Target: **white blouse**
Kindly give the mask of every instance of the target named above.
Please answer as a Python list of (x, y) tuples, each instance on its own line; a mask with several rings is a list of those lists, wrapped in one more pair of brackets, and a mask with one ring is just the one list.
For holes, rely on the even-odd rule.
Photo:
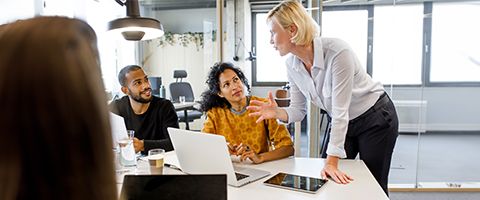
[(306, 102), (310, 101), (317, 106), (325, 110), (332, 117), (330, 139), (327, 149), (327, 154), (344, 158), (346, 157), (344, 146), (349, 120), (356, 118), (362, 114), (375, 104), (379, 97), (384, 91), (382, 84), (378, 82), (374, 82), (362, 67), (358, 59), (348, 44), (339, 39), (318, 37), (314, 39), (314, 60), (310, 75), (305, 68), (301, 60), (292, 54), (286, 61), (288, 79), (290, 83), (291, 102), (289, 107), (285, 109), (288, 115), (288, 122), (301, 121), (304, 117), (306, 113)]

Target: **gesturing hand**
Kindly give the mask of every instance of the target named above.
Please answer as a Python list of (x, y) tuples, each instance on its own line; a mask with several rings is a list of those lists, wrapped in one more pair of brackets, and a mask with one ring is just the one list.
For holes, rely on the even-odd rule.
[(256, 100), (251, 100), (250, 104), (251, 105), (247, 107), (247, 109), (255, 112), (249, 114), (250, 117), (255, 117), (259, 116), (259, 117), (256, 122), (257, 123), (258, 123), (265, 119), (271, 119), (276, 118), (278, 106), (276, 102), (273, 97), (272, 92), (268, 92), (268, 102), (264, 102)]

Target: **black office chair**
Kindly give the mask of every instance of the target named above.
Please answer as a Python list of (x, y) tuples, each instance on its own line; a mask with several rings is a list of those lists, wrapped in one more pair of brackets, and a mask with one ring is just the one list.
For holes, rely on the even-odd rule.
[[(178, 103), (179, 101), (179, 97), (181, 96), (185, 96), (185, 101), (188, 102), (193, 102), (194, 100), (194, 96), (192, 88), (189, 82), (182, 82), (183, 78), (187, 78), (187, 72), (184, 70), (175, 70), (174, 73), (174, 78), (177, 80), (169, 85), (169, 87), (170, 92), (172, 101)], [(179, 118), (179, 122), (185, 122), (186, 124), (186, 130), (190, 130), (189, 126), (189, 122), (193, 122), (196, 119), (200, 119), (203, 114), (199, 111), (195, 109), (188, 109), (181, 111), (177, 112), (178, 118)]]

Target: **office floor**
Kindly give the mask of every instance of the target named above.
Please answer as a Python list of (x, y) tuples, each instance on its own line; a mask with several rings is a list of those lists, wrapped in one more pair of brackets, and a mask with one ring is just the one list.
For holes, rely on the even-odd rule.
[[(480, 133), (424, 133), (419, 137), (415, 134), (401, 134), (398, 139), (394, 151), (390, 175), (390, 183), (414, 183), (416, 174), (418, 173), (418, 182), (480, 182), (480, 173), (477, 172), (480, 168)], [(420, 149), (418, 153), (418, 170), (417, 167), (417, 160), (418, 140)]]
[[(397, 140), (393, 155), (390, 176), (390, 183), (397, 184), (415, 184), (417, 173), (418, 172), (418, 182), (480, 182), (480, 173), (477, 172), (480, 168), (480, 133), (427, 133), (420, 136), (420, 141), (417, 134), (400, 134)], [(301, 155), (305, 157), (308, 153), (307, 144), (307, 135), (302, 132), (302, 142)], [(418, 153), (420, 159), (417, 172), (417, 157), (418, 145), (420, 145), (420, 150)]]
[(393, 200), (476, 200), (480, 199), (480, 193), (478, 192), (390, 192), (390, 199)]

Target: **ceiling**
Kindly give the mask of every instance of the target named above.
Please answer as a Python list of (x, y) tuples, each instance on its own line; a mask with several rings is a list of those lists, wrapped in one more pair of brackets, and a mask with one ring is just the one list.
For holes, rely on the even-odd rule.
[(151, 8), (154, 10), (168, 10), (183, 9), (204, 8), (215, 8), (216, 6), (216, 0), (139, 0), (140, 5)]
[[(169, 10), (182, 9), (205, 8), (216, 8), (216, 0), (139, 0), (139, 2), (142, 6), (151, 8), (155, 10)], [(416, 3), (425, 2), (449, 2), (460, 1), (458, 0), (323, 0), (323, 6), (337, 6), (360, 5), (392, 5)], [(283, 1), (280, 0), (235, 0), (238, 1), (249, 1), (252, 6), (261, 7), (272, 7)], [(301, 0), (306, 5), (307, 0)], [(477, 0), (462, 0), (465, 1), (479, 1)]]

